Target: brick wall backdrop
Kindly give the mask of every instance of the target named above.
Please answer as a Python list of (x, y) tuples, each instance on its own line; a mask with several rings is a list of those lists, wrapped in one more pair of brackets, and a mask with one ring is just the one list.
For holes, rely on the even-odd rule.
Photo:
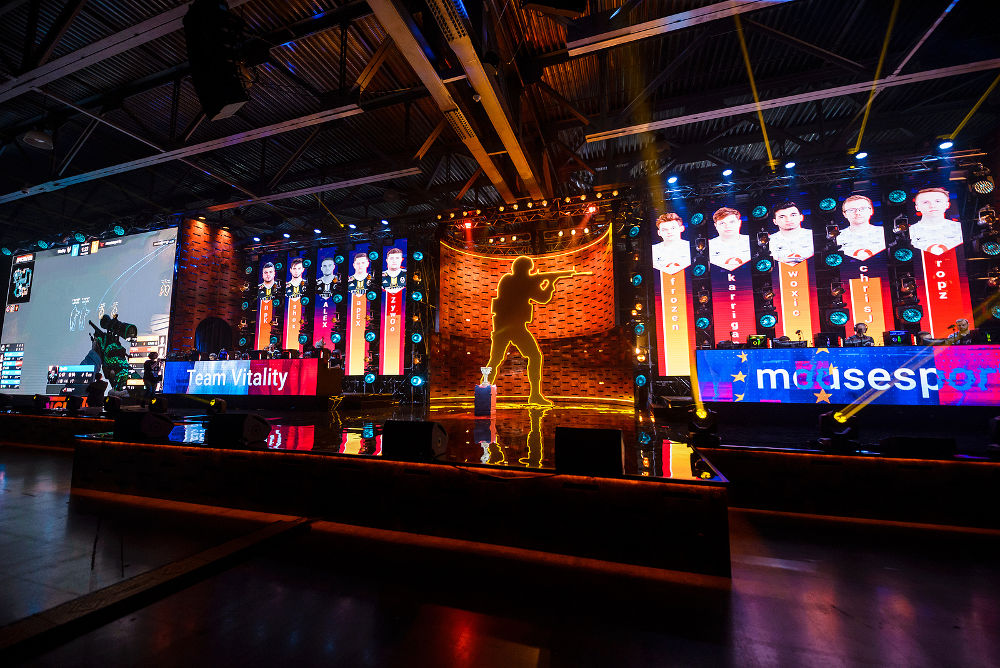
[[(536, 270), (542, 272), (566, 270), (575, 267), (579, 271), (593, 271), (595, 275), (561, 280), (557, 285), (555, 297), (549, 304), (535, 304), (530, 329), (535, 335), (543, 354), (543, 392), (549, 396), (632, 399), (630, 338), (622, 328), (614, 326), (614, 290), (612, 252), (610, 234), (586, 246), (553, 254), (532, 256)], [(500, 276), (509, 272), (514, 256), (491, 256), (466, 252), (441, 244), (439, 333), (431, 339), (431, 395), (442, 398), (472, 398), (472, 386), (480, 379), (479, 367), (488, 361), (492, 323), (491, 304)], [(497, 381), (499, 397), (526, 397), (529, 393), (525, 359), (511, 345)]]
[(177, 275), (175, 283), (171, 321), (170, 352), (188, 351), (195, 344), (195, 331), (198, 325), (206, 317), (220, 317), (233, 327), (235, 337), (238, 312), (239, 286), (242, 282), (239, 259), (234, 247), (231, 233), (196, 220), (186, 220), (180, 225), (178, 239), (179, 246)]
[[(558, 281), (554, 299), (547, 305), (534, 305), (533, 323), (529, 327), (538, 340), (586, 335), (605, 331), (614, 326), (614, 286), (610, 232), (586, 246), (557, 253), (533, 256), (536, 272), (565, 271), (575, 266), (578, 271), (593, 271), (593, 276), (568, 278)], [(510, 271), (514, 256), (490, 256), (454, 249), (442, 243), (440, 266), (440, 304), (439, 329), (442, 334), (475, 338), (489, 338), (492, 328), (491, 305), (500, 277)]]

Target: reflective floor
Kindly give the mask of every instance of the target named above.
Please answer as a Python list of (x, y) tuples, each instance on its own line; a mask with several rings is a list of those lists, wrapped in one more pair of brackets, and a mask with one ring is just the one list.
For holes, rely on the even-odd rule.
[[(327, 539), (317, 530), (276, 543), (260, 554), (34, 658), (29, 666), (271, 665), (536, 667), (619, 666), (1000, 666), (1000, 538), (994, 535), (922, 530), (888, 525), (825, 521), (749, 512), (731, 513), (733, 576), (728, 602), (708, 609), (695, 598), (651, 597), (641, 589), (624, 587), (609, 596), (596, 595), (588, 580), (533, 580), (515, 567), (485, 568), (455, 560), (416, 565), (402, 548), (375, 554)], [(0, 448), (0, 562), (4, 565), (0, 604), (6, 622), (120, 578), (188, 554), (253, 528), (202, 513), (107, 504), (90, 508), (69, 496), (69, 456), (49, 451)]]
[[(270, 450), (369, 456), (381, 456), (382, 426), (386, 420), (429, 420), (440, 423), (448, 434), (447, 450), (436, 459), (441, 462), (537, 469), (554, 469), (555, 432), (558, 427), (583, 427), (621, 430), (625, 450), (625, 474), (684, 480), (721, 480), (720, 476), (684, 443), (651, 429), (637, 423), (632, 407), (605, 405), (541, 408), (501, 405), (492, 418), (475, 417), (471, 405), (433, 404), (428, 408), (403, 407), (318, 413), (258, 413), (272, 424), (267, 446)], [(204, 444), (207, 415), (170, 413), (177, 425), (169, 436), (173, 443)]]

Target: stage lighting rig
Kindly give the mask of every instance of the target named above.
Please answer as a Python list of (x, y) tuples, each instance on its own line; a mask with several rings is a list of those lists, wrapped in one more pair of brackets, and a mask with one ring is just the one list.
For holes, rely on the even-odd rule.
[(995, 185), (989, 169), (985, 168), (980, 164), (977, 164), (968, 183), (971, 190), (976, 193), (982, 195), (993, 193)]
[(688, 421), (688, 444), (694, 447), (717, 447), (721, 442), (717, 432), (717, 421), (715, 412), (702, 406), (703, 407), (692, 407)]
[(820, 449), (827, 453), (834, 454), (843, 454), (856, 452), (860, 447), (857, 427), (850, 423), (850, 419), (838, 411), (831, 411), (819, 415), (819, 430), (821, 435), (817, 442)]
[(996, 212), (988, 205), (979, 210), (978, 215), (975, 245), (981, 253), (990, 256), (995, 256), (1000, 255), (1000, 220), (998, 220)]

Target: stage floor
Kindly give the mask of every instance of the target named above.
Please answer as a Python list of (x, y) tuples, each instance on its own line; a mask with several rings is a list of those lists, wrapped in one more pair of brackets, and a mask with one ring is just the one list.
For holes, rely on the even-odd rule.
[[(448, 434), (447, 450), (437, 458), (438, 462), (534, 469), (554, 469), (555, 433), (558, 426), (612, 429), (621, 430), (625, 449), (625, 474), (685, 480), (722, 481), (716, 470), (702, 463), (699, 456), (683, 442), (649, 436), (637, 421), (632, 406), (597, 405), (538, 408), (500, 404), (493, 419), (473, 416), (471, 404), (434, 404), (429, 407), (393, 406), (323, 412), (294, 412), (260, 411), (255, 413), (271, 422), (272, 430), (267, 443), (268, 450), (306, 452), (322, 455), (381, 456), (381, 428), (386, 420), (429, 420), (440, 423)], [(171, 442), (179, 444), (204, 444), (207, 416), (202, 413), (169, 411), (177, 425), (170, 435)]]

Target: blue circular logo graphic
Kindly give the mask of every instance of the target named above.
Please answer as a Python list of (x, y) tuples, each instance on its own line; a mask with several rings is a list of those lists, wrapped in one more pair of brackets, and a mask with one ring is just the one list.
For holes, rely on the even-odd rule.
[(241, 305), (242, 310), (244, 310), (248, 309), (249, 305), (248, 302), (244, 301)]
[(831, 267), (836, 267), (842, 264), (844, 258), (838, 253), (831, 253), (825, 256), (824, 260), (827, 265)]
[(411, 377), (410, 381), (411, 385), (415, 387), (419, 387), (423, 385), (424, 381), (422, 377), (416, 375)]
[(834, 209), (836, 205), (836, 200), (830, 196), (826, 198), (822, 199), (819, 205), (820, 209), (824, 211), (830, 211)]
[(635, 325), (634, 330), (636, 336), (640, 336), (645, 333), (645, 326), (642, 322)]
[(752, 216), (757, 219), (763, 218), (767, 215), (768, 211), (767, 207), (763, 205), (756, 205), (752, 210)]
[(424, 254), (420, 251), (417, 251), (413, 252), (412, 257), (415, 261), (422, 261), (424, 258)]
[(250, 273), (251, 275), (253, 271), (253, 267), (251, 266), (247, 266), (245, 269), (245, 273), (249, 275)]
[(691, 220), (691, 225), (700, 225), (705, 219), (704, 214), (699, 212), (692, 215)]
[(652, 436), (647, 432), (644, 431), (639, 433), (638, 438), (639, 443), (643, 445), (647, 445), (652, 442)]
[(239, 346), (245, 346), (247, 343), (247, 339), (244, 337), (239, 340)]
[(776, 317), (772, 314), (763, 314), (759, 319), (759, 323), (762, 327), (767, 328), (771, 328), (775, 326), (777, 322)]
[(371, 290), (367, 292), (366, 296), (369, 301), (373, 301), (377, 299), (378, 295), (377, 294), (374, 290)]
[(897, 189), (890, 192), (889, 197), (889, 201), (893, 203), (898, 204), (902, 203), (906, 200), (907, 196), (905, 190)]
[(420, 343), (421, 342), (423, 338), (421, 333), (418, 332), (411, 335), (411, 341), (416, 344)]
[(422, 293), (419, 291), (414, 291), (412, 295), (413, 302), (414, 301), (418, 301), (416, 302), (422, 301)]
[(343, 295), (342, 295), (338, 293), (333, 295), (332, 300), (336, 303), (340, 304), (343, 300)]
[(640, 374), (635, 377), (635, 383), (637, 387), (642, 387), (646, 385), (648, 381), (647, 377), (643, 374)]
[(342, 341), (342, 337), (340, 333), (335, 333), (331, 334), (330, 338), (332, 343), (337, 344), (335, 343), (339, 343)]
[(376, 339), (376, 335), (373, 331), (369, 331), (365, 333), (365, 337), (366, 341), (370, 342), (374, 342)]
[(707, 265), (700, 263), (694, 265), (692, 270), (692, 274), (696, 277), (700, 277), (706, 274), (707, 270)]
[(303, 345), (307, 343), (309, 339), (308, 335), (304, 334), (300, 334), (298, 338), (298, 342)]
[(632, 285), (637, 287), (641, 284), (643, 279), (641, 274), (632, 274), (631, 281)]
[(907, 307), (902, 310), (901, 316), (904, 321), (911, 323), (916, 323), (920, 322), (923, 316), (923, 312), (922, 309), (915, 307)]
[(311, 260), (309, 259), (304, 259), (303, 262), (303, 266), (307, 268), (311, 266)]
[(829, 313), (828, 318), (830, 323), (836, 326), (842, 326), (848, 322), (849, 316), (847, 312), (843, 310), (836, 310)]
[(378, 259), (380, 254), (376, 251), (369, 251), (368, 256), (369, 260), (374, 261)]
[(756, 261), (755, 268), (757, 271), (762, 273), (770, 271), (773, 267), (773, 261), (767, 258), (763, 258)]
[(275, 268), (276, 270), (280, 270), (283, 268), (283, 264), (281, 262), (277, 262), (276, 264), (275, 262)]
[(339, 265), (344, 263), (345, 259), (345, 257), (341, 254), (337, 254), (334, 259), (335, 264)]
[(907, 262), (912, 260), (914, 254), (912, 250), (908, 248), (898, 248), (892, 253), (895, 259), (901, 262)]
[(638, 226), (631, 226), (628, 232), (628, 235), (633, 238), (638, 236), (641, 230)]
[(270, 338), (270, 343), (273, 344), (277, 344), (279, 340), (277, 335), (272, 335)]
[(706, 317), (698, 317), (695, 322), (696, 327), (700, 329), (704, 329), (708, 328), (710, 324), (710, 320)]
[(365, 374), (364, 378), (364, 382), (367, 384), (371, 384), (375, 382), (376, 378), (375, 374), (370, 372)]
[(281, 305), (281, 299), (279, 298), (274, 298), (272, 301), (273, 306), (278, 307)]
[(310, 302), (309, 298), (307, 297), (302, 297), (301, 300), (302, 305), (308, 305)]

